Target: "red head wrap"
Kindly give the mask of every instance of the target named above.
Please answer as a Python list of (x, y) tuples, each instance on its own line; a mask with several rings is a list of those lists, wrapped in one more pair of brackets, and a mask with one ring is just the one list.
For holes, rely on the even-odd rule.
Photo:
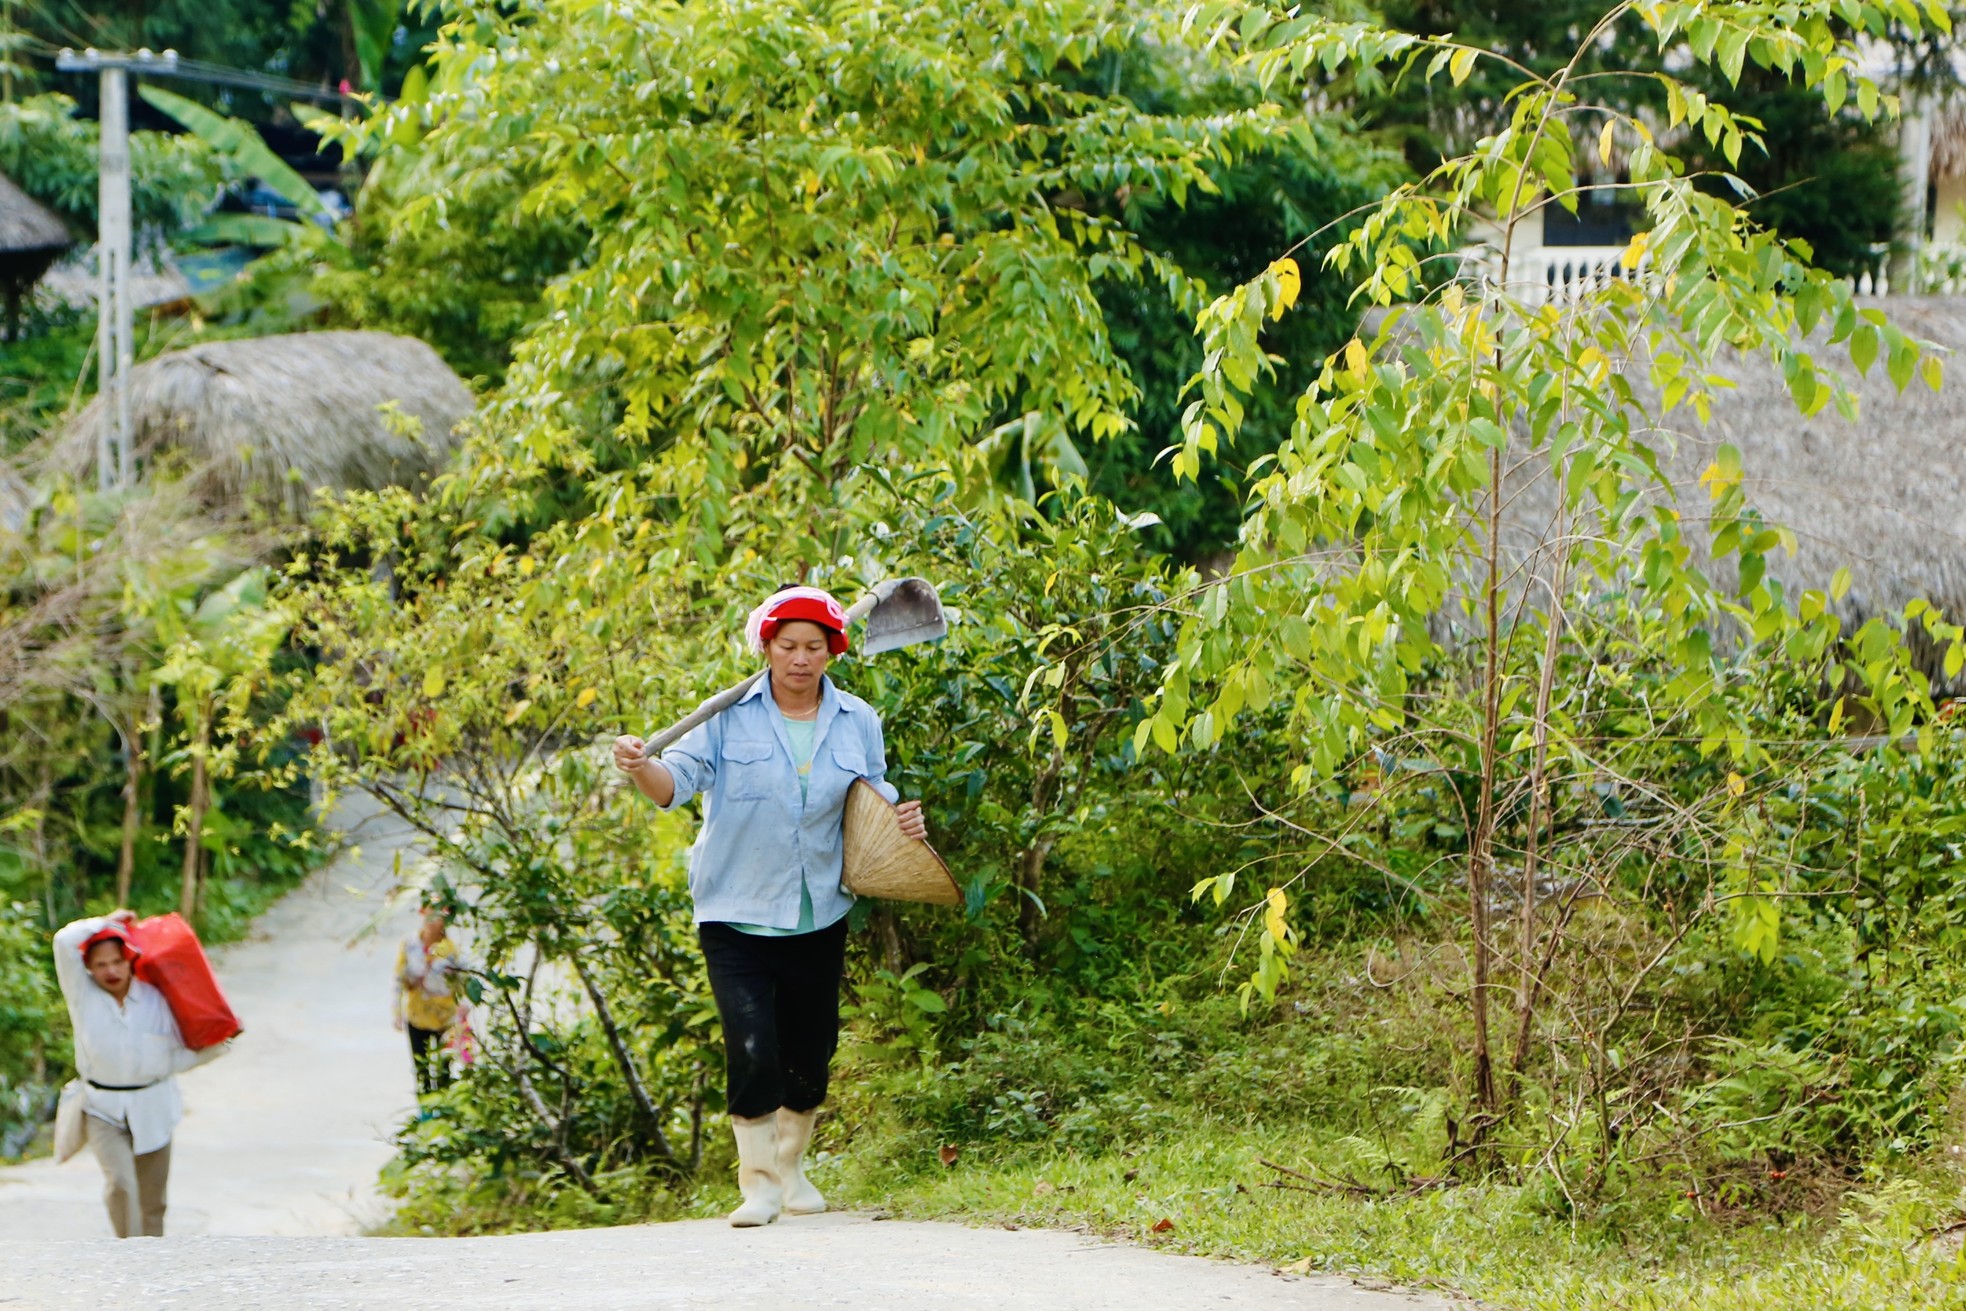
[(112, 922), (92, 934), (81, 945), (80, 950), (85, 963), (93, 946), (108, 941), (115, 941), (121, 944), (125, 958), (133, 961), (142, 954), (128, 930), (128, 926), (121, 922)]
[(802, 620), (812, 622), (827, 630), (829, 653), (836, 656), (849, 650), (845, 612), (836, 599), (821, 589), (805, 587), (786, 588), (770, 597), (751, 614), (746, 628), (753, 650), (762, 653), (783, 623)]

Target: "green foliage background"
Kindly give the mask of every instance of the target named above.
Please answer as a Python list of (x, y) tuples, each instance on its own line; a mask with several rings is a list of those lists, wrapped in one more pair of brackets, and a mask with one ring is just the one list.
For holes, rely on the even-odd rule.
[[(277, 254), (333, 321), (423, 335), (486, 388), (464, 455), (436, 488), (338, 497), (278, 557), (290, 652), (220, 675), (221, 639), (172, 648), (174, 715), (220, 727), (215, 755), (235, 775), (212, 840), (246, 869), (276, 859), (252, 840), (298, 822), (296, 735), (326, 730), (306, 769), (329, 786), (366, 788), (425, 834), (444, 899), (479, 942), (483, 1060), (401, 1132), (402, 1226), (462, 1232), (715, 1211), (728, 1150), (717, 1128), (721, 1039), (695, 954), (683, 875), (689, 823), (643, 808), (606, 766), (606, 740), (661, 724), (748, 667), (735, 627), (757, 596), (794, 576), (847, 592), (896, 573), (934, 578), (953, 616), (946, 643), (838, 668), (887, 718), (893, 778), (919, 798), (966, 896), (960, 914), (870, 904), (855, 911), (848, 1050), (821, 1141), (820, 1182), (865, 1197), (898, 1180), (920, 1207), (983, 1206), (952, 1159), (990, 1179), (1075, 1171), (1100, 1224), (1152, 1234), (1125, 1202), (1142, 1171), (1180, 1170), (1206, 1241), (1282, 1256), (1241, 1228), (1251, 1176), (1205, 1154), (1290, 1148), (1305, 1170), (1262, 1179), (1385, 1216), (1323, 1252), (1334, 1263), (1384, 1242), (1410, 1275), (1419, 1226), (1465, 1235), (1477, 1195), (1529, 1243), (1701, 1245), (1750, 1217), (1771, 1217), (1770, 1261), (1844, 1204), (1837, 1261), (1941, 1222), (1966, 987), (1960, 742), (1903, 639), (1957, 640), (1949, 619), (1918, 608), (1845, 632), (1832, 593), (1779, 579), (1783, 533), (1744, 499), (1738, 458), (1709, 470), (1704, 528), (1658, 509), (1648, 394), (1697, 410), (1721, 346), (1769, 354), (1803, 413), (1851, 404), (1840, 361), (1798, 345), (1819, 321), (1848, 365), (1910, 382), (1930, 354), (1822, 274), (1866, 268), (1894, 223), (1886, 127), (1825, 89), (1847, 27), (1916, 21), (1878, 6), (1657, 5), (1567, 64), (1587, 7), (1394, 6), (1392, 28), (1222, 4), (1142, 13), (1088, 0), (968, 4), (666, 5), (450, 5), (397, 100), (332, 132), (368, 178), (351, 225)], [(1646, 273), (1559, 317), (1473, 293), (1443, 272), (1468, 220), (1599, 179), (1604, 122), (1638, 215)], [(66, 883), (10, 829), (1, 889), (0, 948), (99, 898), (115, 783), (81, 764), (59, 780)], [(1505, 575), (1486, 508), (1504, 453), (1546, 466), (1574, 523), (1556, 576)], [(21, 579), (116, 507), (49, 500), (9, 572)], [(82, 130), (47, 99), (11, 130), (55, 143), (39, 188), (75, 192)], [(58, 1025), (41, 972), (0, 968), (0, 1036)], [(166, 224), (222, 163), (173, 144), (153, 190)], [(0, 1092), (37, 1094), (59, 1051), (0, 1047)], [(1553, 80), (1621, 65), (1651, 79), (1577, 106)], [(1661, 144), (1642, 131), (1704, 93), (1701, 123)], [(138, 887), (167, 874), (162, 785)], [(110, 730), (92, 718), (62, 741), (77, 762), (103, 757)], [(254, 879), (220, 877), (215, 922), (246, 913)], [(228, 585), (216, 569), (173, 594), (180, 620)], [(1478, 1270), (1455, 1278), (1524, 1298), (1567, 1294)], [(1844, 749), (1851, 714), (1889, 730), (1881, 751)], [(1725, 167), (1765, 195), (1744, 206), (1711, 175)]]

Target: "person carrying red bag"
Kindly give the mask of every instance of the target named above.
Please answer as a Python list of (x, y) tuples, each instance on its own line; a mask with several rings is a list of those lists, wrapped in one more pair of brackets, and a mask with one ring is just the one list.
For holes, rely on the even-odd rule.
[(194, 1050), (187, 1046), (163, 992), (137, 976), (135, 966), (140, 953), (132, 927), (134, 913), (121, 908), (108, 916), (79, 919), (63, 927), (52, 938), (57, 977), (71, 1016), (78, 1081), (63, 1101), (79, 1103), (86, 1139), (104, 1173), (104, 1200), (117, 1237), (163, 1235), (172, 1136), (184, 1110), (175, 1075), (221, 1055), (229, 1043)]

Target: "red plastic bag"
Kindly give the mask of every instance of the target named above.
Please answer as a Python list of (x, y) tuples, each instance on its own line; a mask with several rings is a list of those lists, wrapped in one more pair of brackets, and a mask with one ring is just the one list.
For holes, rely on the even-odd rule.
[(175, 913), (139, 921), (130, 928), (139, 951), (134, 974), (161, 991), (178, 1025), (184, 1043), (193, 1050), (205, 1050), (237, 1035), (243, 1030), (218, 985), (207, 958), (191, 927)]

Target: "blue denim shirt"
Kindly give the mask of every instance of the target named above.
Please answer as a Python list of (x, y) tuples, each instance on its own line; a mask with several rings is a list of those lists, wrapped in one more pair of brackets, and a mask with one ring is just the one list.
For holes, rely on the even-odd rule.
[(881, 721), (868, 703), (823, 678), (813, 757), (804, 800), (786, 732), (770, 694), (768, 673), (737, 703), (690, 732), (660, 757), (676, 784), (670, 810), (701, 793), (705, 798), (702, 827), (689, 854), (689, 880), (697, 922), (727, 922), (793, 929), (799, 923), (802, 882), (812, 901), (815, 925), (828, 926), (846, 913), (854, 899), (841, 888), (844, 803), (853, 780), (864, 776), (892, 802), (899, 794), (885, 779), (886, 762)]

